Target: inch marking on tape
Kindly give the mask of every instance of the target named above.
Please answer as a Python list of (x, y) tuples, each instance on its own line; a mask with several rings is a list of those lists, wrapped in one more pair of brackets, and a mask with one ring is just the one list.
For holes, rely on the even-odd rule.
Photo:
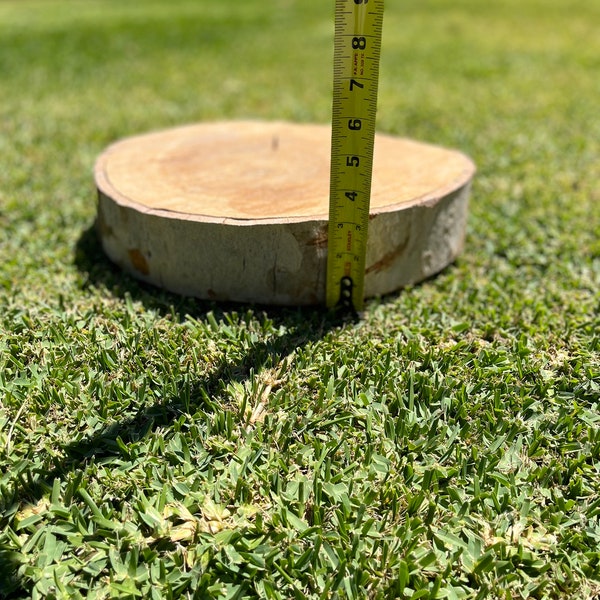
[(372, 175), (384, 0), (336, 0), (335, 11), (334, 64), (330, 190), (328, 236), (328, 253), (326, 283), (326, 302), (328, 307), (338, 307), (358, 311), (362, 310), (364, 301), (364, 282)]

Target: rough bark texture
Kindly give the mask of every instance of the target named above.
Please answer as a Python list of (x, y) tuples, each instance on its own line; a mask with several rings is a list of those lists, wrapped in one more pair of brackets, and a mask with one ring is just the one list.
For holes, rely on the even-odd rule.
[[(112, 260), (137, 278), (178, 293), (208, 299), (290, 305), (324, 303), (326, 273), (330, 127), (281, 123), (231, 122), (194, 125), (125, 139), (108, 148), (97, 160), (95, 175), (99, 196), (97, 227), (105, 251)], [(473, 162), (458, 152), (408, 140), (377, 135), (365, 279), (365, 296), (386, 294), (435, 274), (455, 259), (463, 247), (467, 217), (469, 188), (474, 171)]]

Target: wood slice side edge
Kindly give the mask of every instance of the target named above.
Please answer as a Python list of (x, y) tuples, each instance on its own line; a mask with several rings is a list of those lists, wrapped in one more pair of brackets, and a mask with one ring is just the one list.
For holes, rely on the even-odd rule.
[[(103, 248), (111, 260), (136, 278), (176, 293), (203, 299), (284, 305), (309, 305), (324, 303), (327, 254), (327, 220), (322, 220), (246, 226), (174, 218), (167, 219), (120, 205), (104, 193), (99, 192), (97, 227)], [(386, 294), (434, 275), (456, 259), (463, 249), (467, 220), (470, 183), (433, 203), (406, 207), (402, 210), (371, 215), (366, 266), (365, 297), (371, 297)]]

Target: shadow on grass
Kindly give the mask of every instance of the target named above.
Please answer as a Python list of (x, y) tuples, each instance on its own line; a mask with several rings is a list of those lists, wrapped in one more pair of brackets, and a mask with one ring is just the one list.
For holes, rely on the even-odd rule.
[[(3, 503), (10, 506), (25, 501), (34, 504), (50, 492), (53, 481), (80, 470), (88, 461), (123, 454), (119, 445), (131, 443), (144, 437), (158, 428), (169, 427), (182, 413), (193, 414), (198, 408), (210, 408), (211, 395), (229, 383), (246, 381), (263, 367), (277, 362), (297, 348), (320, 339), (330, 331), (347, 325), (354, 319), (336, 317), (320, 308), (304, 309), (258, 307), (266, 313), (276, 326), (284, 325), (286, 333), (250, 347), (238, 362), (225, 361), (206, 376), (196, 382), (182, 382), (176, 394), (162, 402), (146, 407), (141, 406), (135, 415), (114, 423), (95, 433), (62, 448), (63, 458), (54, 462), (49, 471), (36, 473), (26, 481), (20, 479), (7, 497), (7, 490), (1, 490)], [(84, 278), (83, 287), (93, 286), (106, 288), (110, 294), (122, 297), (128, 294), (148, 308), (167, 314), (175, 313), (184, 320), (188, 315), (200, 319), (212, 310), (218, 320), (229, 307), (233, 310), (248, 309), (249, 305), (220, 305), (176, 296), (139, 283), (117, 269), (105, 256), (96, 237), (94, 229), (90, 228), (82, 234), (75, 251), (75, 262)], [(32, 582), (18, 578), (19, 558), (12, 549), (0, 547), (0, 599), (20, 599), (30, 597)], [(6, 528), (11, 518), (0, 518), (0, 525)]]

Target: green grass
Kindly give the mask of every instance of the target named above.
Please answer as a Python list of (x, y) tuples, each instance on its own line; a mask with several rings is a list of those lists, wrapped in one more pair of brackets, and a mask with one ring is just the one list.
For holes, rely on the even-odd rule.
[(387, 1), (380, 89), (379, 130), (460, 148), (478, 163), (466, 249), (456, 264), (428, 282), (369, 303), (360, 324), (335, 324), (323, 311), (220, 305), (181, 298), (138, 284), (110, 265), (94, 236), (95, 196), (91, 172), (95, 158), (108, 143), (125, 135), (200, 120), (255, 118), (326, 122), (330, 119), (333, 2), (198, 0), (4, 0), (0, 10), (0, 598), (349, 598), (592, 599), (600, 597), (600, 118), (600, 5), (587, 0)]

